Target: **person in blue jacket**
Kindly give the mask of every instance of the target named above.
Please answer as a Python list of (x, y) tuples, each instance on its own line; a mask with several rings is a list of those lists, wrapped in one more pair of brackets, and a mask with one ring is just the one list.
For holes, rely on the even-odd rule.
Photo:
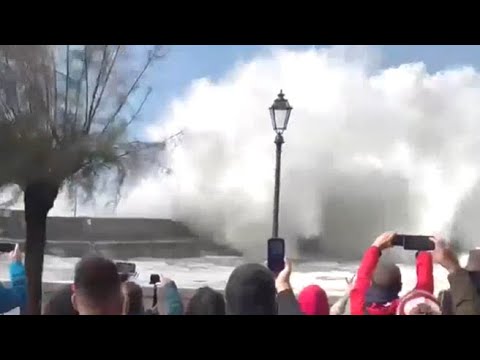
[(174, 281), (160, 274), (160, 281), (157, 286), (160, 291), (160, 301), (154, 304), (152, 308), (147, 310), (146, 313), (148, 315), (184, 315), (184, 310), (182, 298), (180, 293)]
[(0, 283), (0, 313), (2, 314), (10, 311), (18, 307), (23, 308), (26, 306), (27, 299), (26, 278), (25, 269), (22, 260), (22, 254), (17, 243), (14, 250), (9, 255), (11, 262), (9, 269), (10, 279), (11, 284), (9, 288)]

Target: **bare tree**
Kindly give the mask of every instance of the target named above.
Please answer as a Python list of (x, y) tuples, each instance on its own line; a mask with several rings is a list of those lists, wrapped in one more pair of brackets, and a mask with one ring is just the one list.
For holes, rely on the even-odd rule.
[(19, 185), (14, 200), (24, 194), (26, 229), (26, 258), (25, 263), (28, 282), (28, 314), (41, 314), (43, 257), (46, 239), (46, 218), (59, 192), (64, 188), (74, 197), (81, 188), (85, 201), (101, 188), (106, 191), (113, 189), (117, 200), (121, 186), (128, 177), (139, 172), (139, 168), (155, 161), (165, 142), (149, 143), (133, 140), (128, 130), (130, 125), (139, 119), (143, 107), (151, 92), (149, 88), (141, 86), (148, 70), (163, 56), (164, 47), (154, 46), (93, 45), (70, 45), (60, 46), (38, 45), (0, 45), (0, 188), (12, 185)]

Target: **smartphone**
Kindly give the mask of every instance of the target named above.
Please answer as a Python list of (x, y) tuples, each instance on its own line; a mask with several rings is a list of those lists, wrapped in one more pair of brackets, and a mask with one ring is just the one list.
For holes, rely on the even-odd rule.
[(150, 284), (153, 285), (159, 283), (160, 283), (160, 275), (158, 274), (151, 274), (150, 277)]
[(281, 238), (270, 238), (267, 243), (267, 261), (268, 267), (273, 273), (277, 274), (283, 270), (285, 266), (285, 261), (284, 263), (285, 255), (285, 240)]
[(0, 253), (8, 253), (14, 250), (16, 245), (15, 243), (0, 243)]
[(435, 243), (429, 238), (432, 236), (414, 235), (409, 235), (397, 234), (393, 240), (393, 246), (402, 246), (406, 250), (427, 251), (431, 251), (435, 249)]
[(136, 267), (135, 263), (123, 262), (116, 262), (117, 272), (120, 274), (127, 274), (132, 275), (136, 273)]

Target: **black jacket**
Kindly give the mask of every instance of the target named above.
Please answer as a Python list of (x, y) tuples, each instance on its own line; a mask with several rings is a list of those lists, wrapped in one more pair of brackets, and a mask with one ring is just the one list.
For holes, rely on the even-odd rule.
[(304, 315), (301, 311), (297, 300), (292, 290), (285, 290), (278, 293), (277, 298), (277, 311), (278, 315)]

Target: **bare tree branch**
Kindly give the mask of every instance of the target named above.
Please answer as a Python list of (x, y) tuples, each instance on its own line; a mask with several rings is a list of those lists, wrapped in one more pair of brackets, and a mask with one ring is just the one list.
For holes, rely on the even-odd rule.
[(69, 95), (70, 67), (70, 45), (66, 45), (66, 70), (65, 91), (65, 102), (64, 109), (63, 130), (63, 134), (66, 134), (66, 130), (68, 114), (68, 99)]
[(88, 121), (89, 98), (89, 80), (88, 73), (89, 75), (88, 52), (88, 48), (85, 44), (84, 53), (84, 66), (86, 70), (85, 73), (85, 120), (84, 124), (86, 124)]
[[(71, 127), (71, 133), (72, 139), (76, 134), (75, 135), (76, 130), (76, 127), (78, 116), (80, 98), (84, 74), (88, 72), (88, 70), (86, 67), (86, 61), (82, 61), (82, 71), (80, 76), (80, 80), (78, 81), (75, 105), (75, 112)], [(84, 59), (86, 55), (86, 52), (85, 54), (86, 49), (84, 49)]]
[(143, 68), (131, 86), (124, 98), (121, 102), (116, 110), (113, 115), (109, 118), (102, 131), (102, 133), (105, 132), (110, 125), (115, 119), (119, 112), (120, 112), (127, 101), (129, 97), (134, 90), (146, 71), (150, 66), (155, 58), (153, 55), (149, 55), (149, 56)]
[(91, 113), (92, 115), (93, 108), (95, 101), (98, 89), (100, 84), (101, 78), (102, 73), (105, 67), (105, 63), (107, 56), (108, 45), (104, 45), (104, 49), (103, 51), (101, 63), (97, 77), (95, 82), (95, 86), (93, 91), (91, 103), (88, 116), (85, 123), (83, 127), (84, 131), (84, 132), (88, 133), (91, 126), (92, 118)]
[(126, 127), (130, 126), (137, 118), (141, 111), (142, 111), (143, 107), (150, 95), (152, 91), (151, 87), (150, 89), (149, 87), (146, 94), (144, 97), (144, 98), (134, 114), (128, 122), (127, 121)]
[(94, 118), (97, 110), (100, 105), (104, 92), (106, 88), (113, 68), (116, 62), (117, 56), (118, 56), (121, 45), (117, 45), (117, 47), (115, 51), (107, 73), (105, 81), (99, 96), (92, 113), (91, 116), (92, 120)]

